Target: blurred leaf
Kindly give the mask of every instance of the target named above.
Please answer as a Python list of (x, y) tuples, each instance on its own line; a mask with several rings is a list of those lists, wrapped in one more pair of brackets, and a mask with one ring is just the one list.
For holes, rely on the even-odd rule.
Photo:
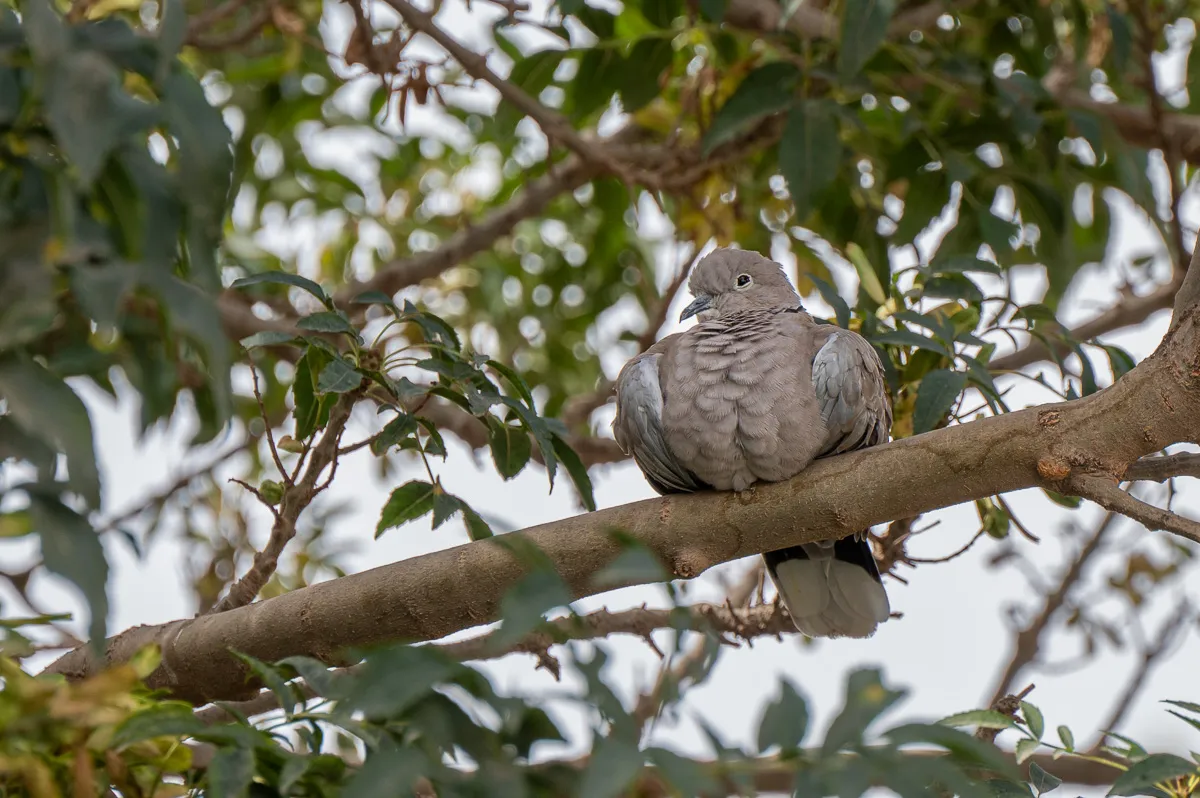
[(272, 271), (270, 272), (262, 272), (238, 279), (232, 283), (231, 288), (238, 289), (260, 284), (282, 284), (301, 288), (315, 297), (328, 307), (332, 304), (330, 299), (321, 287), (313, 281), (298, 275), (280, 271)]
[(417, 781), (430, 766), (426, 758), (417, 748), (396, 746), (390, 739), (385, 739), (379, 750), (372, 752), (348, 783), (343, 793), (344, 798), (395, 798), (398, 794), (409, 794)]
[(993, 744), (976, 738), (972, 735), (942, 724), (925, 724), (915, 723), (900, 726), (886, 732), (887, 739), (894, 744), (926, 743), (946, 749), (957, 763), (964, 766), (981, 768), (1001, 776), (1014, 780), (1020, 780), (1019, 772), (1006, 755)]
[(383, 532), (421, 517), (433, 510), (437, 488), (428, 482), (420, 481), (411, 481), (393, 490), (381, 513), (374, 536), (378, 538)]
[(807, 100), (788, 113), (778, 151), (779, 168), (785, 179), (795, 208), (795, 219), (802, 223), (809, 215), (813, 197), (832, 182), (837, 175), (841, 160), (841, 146), (832, 102), (823, 100)]
[(704, 155), (750, 131), (760, 121), (790, 107), (794, 100), (794, 91), (800, 76), (799, 68), (787, 62), (774, 62), (759, 67), (747, 75), (729, 98), (716, 113), (702, 141)]
[(1107, 795), (1114, 796), (1132, 796), (1148, 794), (1146, 791), (1158, 783), (1197, 773), (1197, 766), (1187, 760), (1172, 754), (1152, 754), (1130, 766), (1128, 770), (1117, 778)]
[(832, 285), (814, 274), (809, 273), (805, 276), (815, 284), (824, 301), (834, 309), (837, 325), (848, 330), (851, 313), (849, 306)]
[(44, 566), (50, 571), (67, 579), (79, 588), (88, 604), (90, 619), (88, 630), (91, 644), (97, 647), (104, 646), (108, 608), (106, 588), (109, 570), (104, 551), (98, 536), (86, 519), (54, 497), (37, 492), (31, 492), (29, 496), (31, 517), (39, 535)]
[(247, 349), (266, 346), (273, 346), (290, 343), (296, 340), (296, 336), (290, 333), (278, 331), (262, 331), (246, 337), (240, 340), (240, 344)]
[(207, 769), (205, 798), (235, 798), (246, 795), (254, 774), (254, 755), (252, 750), (241, 748), (222, 748), (217, 751)]
[(100, 478), (95, 457), (92, 428), (86, 407), (69, 386), (32, 360), (0, 356), (0, 396), (6, 400), (8, 412), (21, 428), (53, 442), (57, 449), (66, 455), (70, 485), (94, 508), (99, 507), (101, 496)]
[(643, 766), (643, 757), (635, 743), (609, 736), (598, 741), (591, 756), (579, 788), (579, 798), (614, 798), (625, 793), (626, 789), (639, 774)]
[(1064, 725), (1060, 725), (1057, 730), (1060, 739), (1064, 748), (1069, 751), (1075, 751), (1075, 743), (1073, 734), (1069, 728)]
[(1111, 2), (1105, 2), (1105, 7), (1108, 25), (1112, 35), (1112, 62), (1118, 79), (1123, 79), (1132, 52), (1133, 42), (1133, 31), (1128, 17), (1117, 9)]
[(848, 745), (861, 741), (863, 734), (872, 722), (905, 695), (905, 691), (888, 689), (882, 685), (880, 671), (876, 669), (854, 670), (847, 678), (845, 703), (841, 711), (832, 722), (822, 745), (822, 755), (830, 756)]
[(235, 651), (235, 655), (249, 666), (251, 670), (274, 695), (287, 717), (291, 717), (299, 698), (295, 690), (279, 672), (276, 668), (266, 664), (255, 658)]
[(1115, 379), (1119, 378), (1130, 371), (1136, 366), (1136, 362), (1130, 354), (1118, 346), (1110, 345), (1102, 345), (1109, 359), (1111, 368)]
[(721, 789), (722, 785), (702, 764), (686, 758), (666, 749), (658, 748), (649, 748), (645, 753), (653, 764), (665, 777), (667, 782), (682, 796), (697, 796), (714, 794)]
[(934, 339), (906, 329), (898, 329), (896, 330), (886, 330), (881, 333), (870, 336), (870, 340), (874, 343), (898, 345), (922, 349), (942, 355), (948, 358), (952, 357), (952, 353), (945, 345)]
[(640, 39), (635, 43), (629, 54), (629, 63), (636, 67), (626, 69), (620, 87), (623, 107), (626, 113), (633, 113), (642, 108), (660, 94), (659, 77), (672, 63), (674, 52), (670, 39), (657, 36)]
[(778, 745), (784, 752), (797, 748), (803, 740), (807, 730), (809, 717), (806, 701), (785, 678), (781, 683), (779, 697), (767, 704), (757, 732), (757, 745), (759, 753), (763, 753), (773, 745)]
[(670, 579), (670, 574), (656, 555), (637, 541), (628, 541), (620, 554), (592, 577), (592, 581), (595, 586), (610, 589), (631, 584), (666, 581)]
[(500, 613), (503, 623), (492, 636), (492, 644), (498, 648), (503, 648), (520, 640), (541, 625), (545, 613), (553, 608), (569, 604), (571, 600), (569, 591), (557, 573), (545, 568), (538, 568), (527, 573), (505, 593), (500, 605)]
[(111, 747), (116, 749), (156, 737), (167, 736), (174, 737), (194, 735), (205, 727), (196, 717), (191, 707), (177, 703), (165, 703), (143, 709), (125, 720), (117, 728), (110, 743)]
[(888, 25), (895, 10), (895, 0), (846, 0), (841, 19), (841, 31), (837, 62), (838, 76), (843, 81), (848, 81), (855, 77), (876, 52), (885, 39)]

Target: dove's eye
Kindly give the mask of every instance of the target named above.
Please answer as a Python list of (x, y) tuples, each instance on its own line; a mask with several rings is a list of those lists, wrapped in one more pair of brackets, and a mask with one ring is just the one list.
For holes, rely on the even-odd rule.
[(753, 283), (751, 276), (747, 274), (739, 274), (736, 279), (736, 288), (743, 289), (748, 287)]

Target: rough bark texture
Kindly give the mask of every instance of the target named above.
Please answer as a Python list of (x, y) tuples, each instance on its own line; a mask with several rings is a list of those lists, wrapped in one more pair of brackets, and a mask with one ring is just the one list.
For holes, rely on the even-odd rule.
[[(1177, 317), (1161, 348), (1110, 388), (1076, 401), (1043, 406), (949, 428), (819, 462), (790, 482), (759, 486), (747, 495), (712, 493), (654, 499), (601, 510), (513, 533), (540, 547), (554, 563), (575, 598), (599, 593), (591, 578), (622, 551), (611, 530), (625, 530), (658, 554), (676, 577), (691, 578), (720, 563), (800, 543), (843, 536), (872, 525), (1018, 489), (1041, 485), (1065, 491), (1081, 473), (1119, 478), (1133, 462), (1174, 442), (1195, 442), (1200, 433), (1200, 314), (1191, 306)], [(248, 698), (256, 689), (230, 648), (269, 661), (303, 653), (337, 665), (343, 648), (392, 641), (426, 641), (496, 619), (501, 597), (524, 573), (520, 561), (506, 548), (504, 536), (452, 548), (317, 585), (221, 614), (131, 629), (108, 642), (106, 660), (123, 661), (149, 642), (163, 645), (163, 664), (148, 682), (194, 703)], [(80, 648), (59, 659), (49, 670), (76, 679), (94, 672), (98, 663)], [(1188, 281), (1200, 280), (1200, 270), (1193, 269)]]

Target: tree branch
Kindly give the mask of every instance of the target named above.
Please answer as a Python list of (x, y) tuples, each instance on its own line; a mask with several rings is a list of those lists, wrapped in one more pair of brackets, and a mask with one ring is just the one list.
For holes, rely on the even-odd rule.
[[(384, 642), (431, 640), (496, 618), (503, 595), (524, 575), (523, 561), (512, 553), (513, 534), (542, 550), (559, 572), (573, 599), (612, 588), (596, 585), (592, 577), (626, 549), (614, 530), (621, 530), (651, 550), (678, 578), (691, 578), (719, 563), (801, 543), (839, 538), (883, 522), (1032, 486), (1060, 487), (1075, 474), (1108, 474), (1093, 491), (1120, 503), (1103, 489), (1106, 478), (1117, 495), (1116, 480), (1137, 460), (1179, 442), (1200, 439), (1200, 364), (1200, 311), (1188, 308), (1158, 350), (1110, 387), (1081, 399), (987, 418), (819, 461), (791, 481), (757, 486), (749, 496), (715, 492), (663, 497), (611, 508), (456, 547), (316, 585), (223, 613), (128, 630), (105, 645), (107, 663), (124, 661), (149, 642), (163, 647), (163, 664), (147, 681), (193, 703), (250, 697), (258, 691), (242, 664), (227, 653), (231, 648), (269, 662), (302, 653), (336, 665), (345, 648)], [(62, 657), (47, 670), (78, 679), (104, 665), (80, 648)]]
[(1173, 478), (1182, 476), (1200, 478), (1200, 454), (1188, 453), (1181, 453), (1172, 455), (1148, 457), (1141, 459), (1130, 466), (1123, 476), (1123, 481), (1151, 481), (1160, 483)]
[[(1178, 283), (1170, 283), (1154, 289), (1151, 293), (1141, 297), (1130, 295), (1122, 297), (1116, 305), (1100, 314), (1095, 318), (1068, 331), (1066, 335), (1075, 341), (1091, 341), (1100, 336), (1144, 322), (1150, 315), (1160, 310), (1170, 309), (1178, 288)], [(1042, 341), (1033, 338), (1027, 346), (1012, 353), (995, 358), (989, 364), (989, 369), (995, 372), (1015, 371), (1027, 366), (1050, 358), (1051, 352)], [(1064, 357), (1072, 351), (1063, 343), (1056, 347), (1058, 356)]]
[[(329, 419), (319, 442), (311, 450), (304, 475), (299, 481), (286, 487), (277, 511), (268, 542), (262, 551), (256, 553), (251, 569), (231, 587), (226, 596), (210, 609), (208, 613), (221, 613), (251, 603), (277, 569), (279, 559), (287, 545), (295, 535), (298, 517), (312, 502), (323, 486), (318, 486), (318, 479), (327, 467), (336, 466), (337, 446), (358, 395), (356, 391), (342, 394), (329, 412)], [(281, 478), (289, 482), (288, 473), (281, 468)]]
[[(679, 628), (680, 620), (679, 609), (654, 609), (642, 607), (613, 613), (605, 609), (581, 616), (566, 616), (549, 621), (538, 631), (519, 641), (503, 646), (495, 646), (495, 632), (456, 642), (431, 644), (448, 656), (463, 661), (491, 660), (517, 653), (527, 653), (542, 658), (548, 655), (551, 646), (573, 641), (605, 638), (615, 634), (629, 634), (648, 639), (654, 631)], [(709, 631), (743, 640), (764, 636), (776, 637), (797, 631), (790, 617), (781, 604), (762, 605), (733, 612), (728, 606), (703, 603), (680, 608), (688, 614), (688, 628), (694, 631)], [(231, 710), (248, 717), (276, 710), (279, 706), (278, 700), (270, 690), (263, 690), (256, 696), (246, 701), (211, 706), (196, 711), (196, 716), (206, 724), (230, 722), (236, 717)], [(301, 681), (293, 683), (305, 699), (315, 698), (316, 694)], [(758, 569), (751, 569), (757, 585)], [(731, 602), (739, 595), (734, 592)]]
[(1054, 616), (1064, 604), (1069, 593), (1079, 580), (1087, 563), (1097, 554), (1107, 534), (1115, 527), (1115, 523), (1121, 516), (1110, 510), (1102, 519), (1091, 536), (1077, 554), (1053, 591), (1046, 595), (1041, 611), (1016, 635), (1012, 654), (985, 706), (994, 706), (1010, 692), (1017, 677), (1023, 669), (1034, 661), (1040, 652), (1042, 636)]
[[(1127, 714), (1138, 694), (1147, 682), (1150, 674), (1163, 660), (1168, 652), (1179, 639), (1179, 635), (1194, 618), (1195, 614), (1189, 602), (1184, 598), (1154, 638), (1156, 642), (1143, 650), (1140, 662), (1128, 680), (1107, 721), (1099, 727), (1105, 733), (1116, 730)], [(1103, 739), (1103, 733), (1092, 749), (1098, 749)]]
[(1069, 493), (1089, 500), (1112, 512), (1120, 513), (1144, 525), (1147, 529), (1167, 531), (1200, 544), (1200, 522), (1184, 517), (1165, 509), (1156, 507), (1140, 500), (1119, 488), (1117, 482), (1110, 477), (1084, 473), (1071, 478), (1064, 486)]

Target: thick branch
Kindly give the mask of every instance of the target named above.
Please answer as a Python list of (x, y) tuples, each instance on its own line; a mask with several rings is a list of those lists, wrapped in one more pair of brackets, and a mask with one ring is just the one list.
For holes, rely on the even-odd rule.
[[(1200, 358), (1200, 332), (1194, 312), (1169, 334), (1158, 351), (1109, 388), (1079, 400), (1026, 410), (939, 430), (815, 463), (799, 477), (783, 483), (760, 485), (749, 496), (715, 492), (651, 499), (557, 521), (514, 534), (541, 548), (560, 573), (573, 599), (602, 592), (592, 577), (625, 550), (612, 530), (623, 530), (655, 553), (677, 578), (691, 578), (719, 563), (800, 543), (841, 537), (876, 524), (1026, 487), (1060, 484), (1077, 471), (1110, 473), (1113, 486), (1130, 464), (1171, 444), (1200, 438), (1200, 369), (1190, 365)], [(502, 596), (525, 573), (521, 560), (511, 553), (512, 536), (506, 535), (453, 548), (316, 585), (224, 613), (129, 630), (107, 644), (107, 661), (125, 661), (144, 645), (155, 641), (164, 647), (164, 664), (148, 681), (194, 703), (251, 697), (257, 691), (240, 663), (226, 653), (231, 648), (269, 662), (302, 653), (336, 664), (344, 648), (384, 642), (431, 640), (496, 618)], [(99, 666), (82, 648), (63, 656), (49, 670), (81, 679)]]

